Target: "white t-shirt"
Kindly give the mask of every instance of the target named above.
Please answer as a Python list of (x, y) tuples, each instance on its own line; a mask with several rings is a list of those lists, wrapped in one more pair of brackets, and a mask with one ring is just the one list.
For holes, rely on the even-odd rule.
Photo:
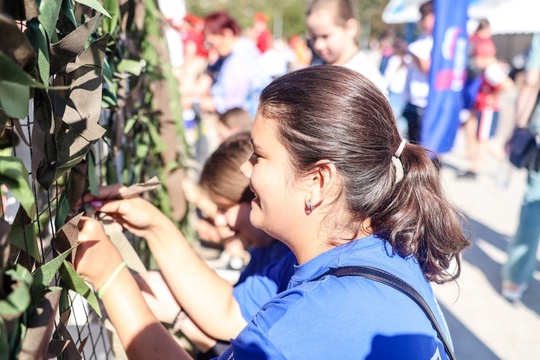
[(290, 49), (285, 49), (279, 50), (272, 48), (262, 54), (262, 63), (265, 70), (267, 74), (273, 78), (286, 74), (288, 72), (289, 66), (292, 63), (294, 55)]
[(351, 58), (348, 62), (342, 65), (343, 66), (350, 69), (358, 72), (363, 75), (371, 81), (380, 89), (382, 93), (386, 96), (388, 95), (387, 83), (382, 75), (373, 62), (368, 56), (361, 52), (358, 52), (355, 56)]
[[(429, 81), (428, 74), (426, 74), (412, 61), (409, 68), (408, 81), (408, 87), (409, 102), (414, 105), (424, 108), (427, 106), (427, 100), (429, 93)], [(424, 36), (411, 43), (408, 47), (409, 52), (422, 60), (430, 60), (431, 56), (431, 51), (433, 47), (433, 40), (432, 36)]]
[(488, 65), (484, 71), (484, 77), (487, 83), (493, 86), (497, 86), (501, 84), (506, 80), (507, 74), (499, 63), (495, 62)]
[(401, 94), (405, 89), (409, 64), (411, 60), (409, 55), (405, 55), (403, 58), (398, 55), (392, 55), (389, 59), (385, 70), (384, 77), (388, 84), (388, 90), (393, 93), (397, 94)]

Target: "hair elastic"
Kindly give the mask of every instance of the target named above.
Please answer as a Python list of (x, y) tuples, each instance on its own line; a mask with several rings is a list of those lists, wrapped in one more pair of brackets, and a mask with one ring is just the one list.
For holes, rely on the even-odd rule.
[(402, 139), (402, 140), (398, 148), (395, 153), (392, 157), (391, 159), (393, 163), (396, 170), (396, 175), (395, 184), (397, 184), (403, 179), (404, 175), (404, 171), (402, 163), (400, 159), (401, 154), (406, 144), (406, 140)]
[(404, 139), (402, 139), (400, 144), (394, 155), (395, 157), (399, 159), (404, 148), (406, 144), (406, 140)]

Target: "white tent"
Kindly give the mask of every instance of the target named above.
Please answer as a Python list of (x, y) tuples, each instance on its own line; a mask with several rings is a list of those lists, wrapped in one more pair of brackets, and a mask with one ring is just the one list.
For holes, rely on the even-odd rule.
[[(484, 18), (488, 19), (493, 34), (528, 34), (540, 32), (540, 0), (469, 0), (468, 16), (472, 19), (477, 19)], [(390, 24), (395, 23), (415, 22), (419, 20), (420, 15), (418, 10), (419, 6), (427, 0), (390, 0), (383, 13), (382, 17), (383, 21)], [(437, 1), (452, 1), (450, 0), (434, 0)]]
[(480, 8), (476, 9), (473, 7), (469, 8), (469, 17), (478, 19), (484, 17), (488, 19), (493, 34), (527, 34), (540, 32), (540, 1), (536, 0), (509, 0), (502, 1), (491, 9), (487, 9), (487, 13), (483, 14)]

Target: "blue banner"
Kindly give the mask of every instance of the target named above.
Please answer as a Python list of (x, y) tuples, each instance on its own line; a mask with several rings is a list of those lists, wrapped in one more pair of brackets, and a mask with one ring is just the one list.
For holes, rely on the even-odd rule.
[(430, 88), (427, 105), (422, 121), (421, 144), (439, 154), (447, 152), (452, 149), (457, 131), (460, 125), (459, 113), (463, 106), (463, 90), (466, 78), (466, 70), (468, 59), (468, 36), (466, 28), (468, 0), (434, 0), (435, 26), (433, 33), (433, 49), (431, 54), (432, 58), (430, 73)]

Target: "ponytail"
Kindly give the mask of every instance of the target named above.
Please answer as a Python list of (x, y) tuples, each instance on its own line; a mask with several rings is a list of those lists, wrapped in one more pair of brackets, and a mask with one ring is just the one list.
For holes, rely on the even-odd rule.
[[(464, 248), (470, 245), (470, 229), (467, 237), (463, 232), (464, 224), (468, 225), (466, 218), (448, 201), (443, 192), (437, 167), (426, 153), (426, 149), (420, 146), (408, 143), (402, 151), (400, 158), (404, 173), (403, 179), (395, 185), (392, 198), (385, 208), (379, 213), (372, 216), (372, 227), (378, 235), (387, 240), (392, 246), (395, 252), (404, 257), (413, 256), (418, 260), (423, 271), (428, 280), (438, 283), (442, 283), (456, 279), (460, 275), (461, 266), (459, 254)], [(454, 271), (450, 272), (451, 263), (455, 260), (457, 265)]]

